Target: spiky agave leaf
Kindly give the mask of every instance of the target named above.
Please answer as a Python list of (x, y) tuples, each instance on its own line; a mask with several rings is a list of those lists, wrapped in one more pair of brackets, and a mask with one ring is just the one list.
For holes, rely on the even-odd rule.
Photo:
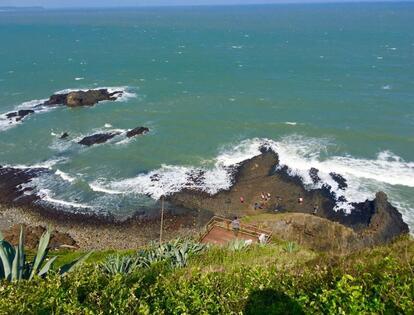
[(22, 277), (24, 267), (25, 263), (24, 252), (24, 241), (23, 228), (21, 225), (19, 239), (19, 244), (15, 248), (15, 254), (13, 258), (12, 265), (11, 274), (11, 278), (10, 276), (11, 281), (17, 281), (21, 279)]
[(29, 280), (30, 280), (36, 275), (38, 270), (40, 267), (46, 256), (51, 234), (49, 227), (42, 235), (40, 238), (38, 248), (34, 262), (30, 273)]
[(3, 277), (0, 279), (5, 279), (10, 280), (11, 278), (12, 263), (15, 255), (15, 250), (11, 244), (5, 240), (4, 239), (2, 234), (0, 232), (0, 257), (2, 264)]
[(92, 251), (89, 252), (83, 256), (72, 262), (64, 265), (60, 268), (59, 274), (62, 275), (64, 275), (74, 270), (78, 267), (89, 258), (89, 256), (94, 252)]
[(41, 277), (47, 274), (49, 271), (53, 263), (57, 258), (57, 256), (55, 256), (53, 257), (47, 261), (41, 269), (38, 274), (39, 277)]
[(23, 226), (21, 226), (20, 229), (19, 243), (18, 247), (19, 251), (18, 272), (18, 278), (19, 280), (23, 278), (23, 275), (25, 267), (26, 261), (25, 252), (24, 248), (25, 238), (23, 230)]

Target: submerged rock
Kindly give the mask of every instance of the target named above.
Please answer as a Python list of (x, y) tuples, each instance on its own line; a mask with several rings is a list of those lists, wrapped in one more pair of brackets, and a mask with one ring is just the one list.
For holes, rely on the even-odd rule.
[(19, 121), (21, 120), (28, 115), (29, 115), (35, 112), (36, 111), (32, 110), (27, 109), (25, 110), (21, 110), (13, 112), (8, 113), (6, 114), (6, 118), (10, 120), (14, 119), (15, 121)]
[(128, 138), (133, 137), (139, 135), (141, 135), (149, 132), (149, 129), (145, 127), (138, 127), (128, 131), (126, 134), (126, 135)]
[(116, 136), (121, 134), (118, 132), (111, 132), (109, 133), (103, 133), (95, 134), (90, 136), (84, 137), (81, 141), (77, 142), (82, 145), (91, 146), (95, 144), (99, 144), (104, 143)]
[(69, 134), (66, 132), (64, 132), (60, 137), (60, 139), (65, 139), (69, 137)]
[(98, 90), (75, 91), (63, 94), (55, 94), (50, 97), (43, 105), (66, 105), (70, 107), (92, 106), (98, 103), (98, 102), (108, 100), (113, 101), (122, 95), (123, 91), (118, 91), (110, 92), (106, 89), (96, 89)]

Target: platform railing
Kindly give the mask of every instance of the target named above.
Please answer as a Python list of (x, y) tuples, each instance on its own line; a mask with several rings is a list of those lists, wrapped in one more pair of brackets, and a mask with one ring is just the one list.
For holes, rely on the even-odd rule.
[[(240, 223), (240, 228), (239, 233), (241, 233), (257, 238), (262, 234), (265, 234), (267, 240), (270, 240), (273, 231), (262, 228), (260, 228), (254, 225), (244, 223)], [(210, 220), (206, 225), (206, 229), (199, 240), (202, 241), (214, 227), (217, 226), (224, 228), (228, 230), (232, 230), (231, 226), (232, 220), (223, 217), (217, 216), (213, 216)]]

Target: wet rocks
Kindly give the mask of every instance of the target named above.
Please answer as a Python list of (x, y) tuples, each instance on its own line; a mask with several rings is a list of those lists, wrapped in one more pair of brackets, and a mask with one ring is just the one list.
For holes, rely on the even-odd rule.
[[(395, 237), (408, 232), (408, 225), (403, 222), (401, 214), (388, 202), (385, 193), (378, 193), (374, 200), (353, 204), (354, 210), (350, 213), (336, 209), (338, 203), (345, 200), (337, 198), (335, 193), (327, 185), (317, 189), (308, 190), (298, 176), (291, 176), (286, 168), (279, 167), (278, 155), (274, 152), (269, 151), (241, 163), (235, 171), (233, 184), (231, 188), (212, 195), (198, 190), (188, 188), (169, 196), (167, 200), (177, 206), (195, 210), (207, 210), (219, 215), (230, 217), (257, 214), (258, 210), (254, 208), (255, 203), (261, 204), (262, 211), (274, 213), (283, 212), (293, 213), (314, 214), (331, 222), (336, 222), (355, 231), (364, 241), (363, 245), (378, 244), (392, 240)], [(337, 182), (340, 189), (346, 189), (347, 185), (346, 181), (341, 175), (332, 173), (332, 178)], [(317, 169), (311, 171), (314, 182), (319, 181)], [(271, 198), (265, 201), (260, 197), (262, 193), (270, 194)], [(244, 203), (240, 202), (242, 196)]]
[(70, 135), (66, 132), (64, 132), (59, 138), (63, 140), (63, 139), (67, 139), (69, 136)]
[(128, 131), (126, 134), (127, 137), (130, 138), (135, 136), (144, 134), (149, 132), (149, 129), (145, 127), (137, 127), (133, 129)]
[(121, 132), (112, 132), (108, 133), (100, 133), (85, 137), (80, 141), (78, 143), (82, 145), (88, 146), (92, 146), (92, 145), (104, 143), (116, 136), (121, 134), (119, 133)]
[(67, 93), (55, 94), (49, 97), (47, 101), (38, 104), (34, 106), (29, 109), (22, 109), (17, 111), (13, 111), (2, 115), (2, 119), (7, 119), (10, 124), (16, 123), (22, 120), (27, 116), (34, 113), (45, 109), (45, 107), (52, 106), (65, 105), (69, 107), (73, 107), (92, 106), (102, 101), (114, 101), (121, 97), (124, 91), (117, 91), (111, 92), (107, 89), (92, 89), (85, 91), (80, 90), (78, 91), (72, 91)]
[(27, 110), (21, 110), (13, 112), (8, 113), (6, 114), (6, 118), (10, 119), (14, 118), (16, 122), (21, 120), (28, 115), (34, 113), (34, 110), (30, 110), (26, 109)]
[(312, 167), (309, 171), (309, 175), (313, 183), (316, 184), (321, 180), (318, 174), (319, 172), (319, 170), (315, 168)]
[(343, 190), (347, 188), (348, 186), (347, 181), (342, 175), (332, 172), (329, 174), (334, 181), (338, 184), (338, 188)]
[(49, 172), (49, 170), (45, 168), (24, 168), (0, 167), (0, 204), (12, 205), (30, 205), (36, 200), (40, 198), (36, 195), (31, 193), (32, 188), (28, 187), (22, 188), (28, 184), (32, 179)]
[[(97, 144), (104, 143), (113, 138), (116, 136), (121, 135), (122, 133), (118, 131), (112, 131), (114, 132), (102, 133), (94, 134), (90, 136), (84, 137), (81, 141), (77, 142), (82, 145), (91, 146), (95, 144)], [(145, 134), (145, 133), (149, 132), (149, 129), (145, 127), (138, 127), (136, 128), (131, 130), (127, 132), (126, 131), (125, 137), (130, 138), (136, 136)]]
[(73, 91), (68, 93), (60, 94), (55, 94), (50, 97), (43, 105), (65, 105), (69, 107), (92, 106), (99, 102), (107, 100), (112, 102), (122, 95), (123, 91), (118, 91), (110, 92), (106, 89), (96, 89), (98, 90), (77, 91)]

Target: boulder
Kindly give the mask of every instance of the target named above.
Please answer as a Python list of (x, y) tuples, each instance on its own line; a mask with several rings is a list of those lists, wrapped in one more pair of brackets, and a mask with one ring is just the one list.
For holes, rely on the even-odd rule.
[[(23, 227), (25, 238), (25, 247), (29, 249), (36, 250), (38, 246), (39, 239), (46, 229), (41, 226), (27, 226), (23, 225)], [(53, 249), (63, 247), (77, 247), (76, 241), (67, 233), (63, 233), (56, 231), (52, 231), (50, 240), (49, 244), (49, 248)], [(17, 224), (5, 231), (3, 231), (3, 235), (6, 240), (12, 244), (16, 246), (19, 242), (20, 229), (21, 225)]]
[(133, 137), (139, 135), (145, 134), (145, 133), (149, 132), (149, 129), (145, 127), (138, 127), (128, 131), (126, 134), (126, 135), (128, 138)]
[(82, 145), (91, 146), (95, 144), (99, 144), (104, 143), (116, 136), (120, 134), (119, 132), (111, 132), (109, 133), (103, 133), (95, 134), (90, 136), (84, 137), (81, 141), (77, 142)]
[(66, 105), (70, 107), (92, 106), (98, 103), (98, 102), (108, 100), (113, 101), (122, 95), (123, 91), (118, 91), (110, 92), (106, 89), (96, 89), (98, 90), (77, 91), (73, 91), (68, 93), (62, 94), (56, 94), (51, 96), (43, 105)]

